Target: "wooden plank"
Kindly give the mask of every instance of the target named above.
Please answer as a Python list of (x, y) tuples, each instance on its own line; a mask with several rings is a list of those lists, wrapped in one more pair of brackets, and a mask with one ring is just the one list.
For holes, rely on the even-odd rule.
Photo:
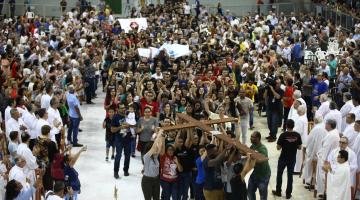
[[(172, 125), (160, 128), (164, 131), (170, 131), (177, 130), (181, 129), (190, 128), (198, 127), (199, 123), (199, 122), (204, 124), (207, 125), (217, 124), (229, 122), (236, 122), (239, 120), (236, 118), (229, 117), (229, 118), (220, 119), (212, 120), (196, 121), (196, 123), (194, 122), (187, 123), (181, 124)], [(182, 115), (180, 112), (179, 114), (182, 116)], [(195, 120), (197, 119), (192, 119)]]
[(188, 123), (184, 124), (180, 124), (172, 125), (164, 127), (162, 127), (160, 128), (164, 131), (170, 131), (182, 129), (188, 128), (192, 128), (197, 126), (197, 124), (195, 123)]
[[(265, 161), (269, 159), (268, 158), (262, 154), (251, 149), (245, 145), (242, 144), (238, 141), (236, 141), (235, 145), (237, 149), (244, 153), (252, 153), (255, 159), (256, 159), (261, 162), (261, 161)], [(178, 113), (177, 115), (179, 118), (191, 123), (196, 123), (198, 127), (207, 132), (210, 134), (212, 133), (210, 132), (215, 130), (211, 127), (207, 125), (206, 125), (200, 121), (197, 120), (188, 115), (182, 113)], [(231, 138), (224, 134), (219, 134), (214, 136), (228, 143), (234, 143), (234, 142)]]

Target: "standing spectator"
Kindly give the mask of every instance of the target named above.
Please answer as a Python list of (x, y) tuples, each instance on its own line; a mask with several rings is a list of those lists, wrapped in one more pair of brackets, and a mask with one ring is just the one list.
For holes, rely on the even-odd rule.
[(290, 78), (289, 77), (286, 81), (286, 86), (283, 99), (284, 111), (284, 117), (283, 128), (285, 131), (285, 125), (288, 118), (289, 113), (290, 109), (293, 104), (294, 100), (293, 95), (295, 90), (293, 86), (293, 80)]
[[(254, 170), (251, 175), (249, 179), (248, 186), (248, 196), (249, 200), (255, 200), (256, 198), (256, 190), (259, 189), (260, 199), (263, 200), (267, 200), (268, 190), (268, 186), (270, 179), (271, 171), (268, 160), (263, 162), (255, 164)], [(268, 152), (266, 147), (261, 142), (261, 136), (260, 132), (256, 131), (251, 135), (251, 140), (252, 146), (251, 144), (250, 148), (262, 154), (267, 157), (268, 157)]]
[(84, 120), (83, 119), (80, 110), (80, 103), (74, 93), (74, 88), (71, 84), (68, 89), (69, 89), (68, 93), (66, 97), (67, 103), (69, 107), (69, 113), (70, 123), (68, 129), (67, 135), (67, 139), (68, 143), (73, 145), (73, 147), (82, 147), (83, 145), (79, 143), (77, 138), (78, 134), (80, 121)]
[(84, 72), (85, 88), (86, 103), (89, 104), (95, 104), (92, 102), (92, 98), (96, 96), (94, 95), (95, 87), (95, 74), (96, 70), (94, 66), (91, 63), (90, 59), (86, 59), (84, 62), (85, 66)]
[(65, 156), (64, 161), (64, 171), (65, 179), (68, 178), (69, 186), (73, 190), (72, 199), (68, 193), (65, 197), (65, 200), (78, 200), (78, 199), (77, 195), (80, 193), (81, 189), (80, 187), (81, 187), (80, 181), (78, 177), (79, 176), (78, 172), (74, 169), (74, 166), (80, 156), (81, 153), (86, 151), (88, 147), (84, 146), (75, 154), (73, 155), (71, 155), (71, 149), (70, 152), (69, 150), (70, 154)]
[(286, 166), (287, 169), (287, 178), (286, 199), (290, 199), (292, 195), (291, 195), (293, 187), (293, 172), (296, 160), (296, 155), (298, 148), (300, 151), (302, 143), (301, 138), (299, 133), (293, 131), (295, 123), (292, 119), (288, 119), (286, 123), (286, 131), (281, 134), (277, 142), (277, 149), (282, 151), (281, 152), (278, 162), (278, 165), (276, 183), (276, 190), (273, 190), (272, 193), (277, 196), (281, 197), (282, 174)]
[(269, 85), (264, 95), (266, 97), (267, 119), (268, 129), (269, 127), (270, 132), (269, 136), (266, 139), (270, 142), (275, 142), (277, 137), (276, 137), (279, 125), (281, 122), (282, 103), (281, 101), (284, 93), (280, 88), (280, 81), (281, 80), (278, 79), (274, 80), (274, 85)]

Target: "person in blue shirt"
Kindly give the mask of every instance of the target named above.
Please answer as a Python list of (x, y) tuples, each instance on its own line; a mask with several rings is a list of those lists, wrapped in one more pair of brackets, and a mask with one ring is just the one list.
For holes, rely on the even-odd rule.
[(79, 128), (80, 121), (84, 120), (83, 119), (80, 110), (80, 103), (78, 99), (74, 93), (75, 93), (74, 86), (70, 84), (69, 88), (69, 92), (66, 96), (66, 100), (69, 108), (69, 115), (70, 123), (68, 129), (68, 133), (67, 138), (68, 142), (73, 144), (73, 147), (82, 147), (83, 145), (78, 143), (78, 139), (77, 139)]
[(123, 171), (124, 171), (124, 176), (129, 176), (128, 170), (129, 170), (130, 159), (131, 149), (131, 133), (128, 125), (125, 120), (126, 120), (126, 108), (124, 104), (119, 104), (118, 113), (113, 116), (111, 124), (111, 131), (114, 135), (114, 139), (116, 151), (116, 153), (114, 165), (114, 178), (118, 179), (119, 178), (119, 174), (118, 174), (120, 166), (120, 162), (123, 149), (124, 149), (124, 157), (125, 155)]
[(205, 159), (206, 155), (205, 146), (200, 146), (199, 148), (199, 152), (200, 156), (196, 159), (197, 174), (195, 182), (195, 192), (194, 190), (195, 195), (194, 195), (196, 200), (205, 200), (204, 193), (203, 195), (203, 190), (205, 178), (203, 166), (203, 160)]
[(336, 62), (334, 54), (330, 54), (329, 57), (328, 66), (329, 64), (330, 69), (330, 73), (329, 75), (331, 79), (335, 79), (337, 75), (337, 60)]
[[(76, 200), (78, 199), (77, 196), (80, 192), (81, 190), (81, 185), (80, 181), (78, 177), (79, 174), (78, 173), (74, 168), (74, 166), (76, 162), (80, 156), (81, 153), (86, 151), (88, 147), (84, 146), (74, 155), (66, 155), (64, 159), (64, 171), (66, 186), (71, 187), (73, 191), (72, 198), (72, 200)], [(65, 200), (70, 200), (70, 196), (68, 193), (65, 197)]]
[(320, 96), (320, 95), (328, 91), (328, 86), (323, 80), (323, 75), (320, 73), (319, 73), (316, 78), (316, 79), (313, 77), (310, 82), (313, 86), (313, 94), (312, 92), (313, 105), (319, 107), (320, 105), (320, 100), (319, 102)]

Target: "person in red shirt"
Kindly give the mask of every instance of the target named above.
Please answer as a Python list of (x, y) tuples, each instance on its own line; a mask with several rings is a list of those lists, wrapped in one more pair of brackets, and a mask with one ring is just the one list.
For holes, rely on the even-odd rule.
[[(289, 112), (292, 105), (294, 101), (293, 95), (295, 90), (293, 86), (293, 80), (292, 78), (288, 78), (286, 81), (286, 86), (283, 99), (284, 111), (284, 127), (286, 123), (285, 122), (287, 121)], [(285, 127), (284, 128), (285, 130)]]
[(156, 98), (154, 97), (154, 93), (150, 91), (146, 91), (145, 94), (145, 95), (140, 101), (140, 115), (143, 116), (144, 116), (144, 110), (146, 107), (150, 107), (152, 111), (152, 116), (157, 117), (159, 117), (159, 106), (158, 102), (157, 102), (152, 99)]
[(160, 184), (162, 188), (162, 196), (164, 200), (170, 200), (170, 196), (173, 199), (178, 199), (178, 193), (177, 189), (178, 187), (177, 180), (178, 172), (182, 172), (182, 167), (177, 158), (174, 154), (175, 149), (172, 145), (168, 145), (165, 149), (165, 153), (160, 157)]

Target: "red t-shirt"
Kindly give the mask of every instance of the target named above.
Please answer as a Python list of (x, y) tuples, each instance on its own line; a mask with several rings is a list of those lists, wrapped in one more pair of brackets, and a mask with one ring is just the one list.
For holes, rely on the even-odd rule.
[(291, 85), (290, 87), (288, 86), (287, 86), (284, 93), (284, 97), (288, 97), (288, 99), (286, 100), (284, 100), (284, 107), (286, 108), (290, 108), (292, 105), (294, 101), (293, 97), (294, 89)]
[(156, 115), (159, 111), (159, 104), (157, 102), (153, 101), (149, 104), (145, 99), (146, 98), (142, 98), (140, 101), (140, 109), (141, 107), (140, 114), (142, 116), (144, 116), (144, 111), (145, 107), (149, 106), (150, 107), (152, 108), (152, 116), (156, 117)]
[(177, 179), (177, 166), (173, 158), (165, 154), (160, 157), (160, 179), (169, 182), (175, 182)]

